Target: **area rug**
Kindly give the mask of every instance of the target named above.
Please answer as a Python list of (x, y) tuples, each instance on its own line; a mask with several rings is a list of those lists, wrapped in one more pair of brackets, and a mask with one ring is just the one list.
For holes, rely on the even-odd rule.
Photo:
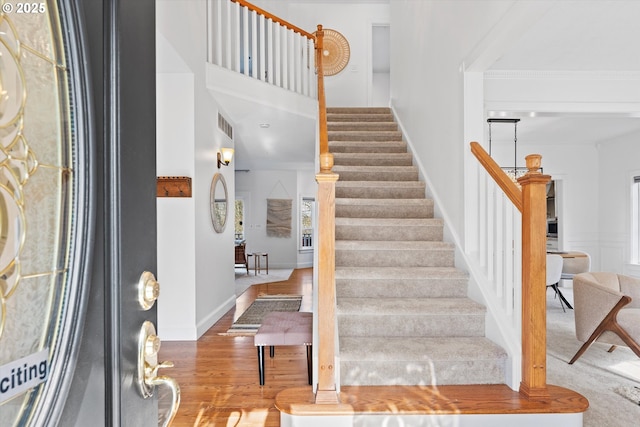
[(249, 274), (246, 273), (246, 269), (235, 269), (235, 290), (236, 296), (240, 296), (244, 292), (250, 287), (257, 284), (278, 282), (288, 280), (294, 269), (270, 269), (268, 275), (264, 270), (256, 276), (251, 268)]
[(640, 387), (636, 386), (619, 386), (613, 389), (615, 392), (628, 399), (636, 405), (640, 405)]
[(226, 334), (229, 335), (255, 335), (260, 326), (265, 315), (271, 312), (298, 311), (301, 305), (302, 295), (262, 295), (257, 298), (237, 320), (233, 324)]

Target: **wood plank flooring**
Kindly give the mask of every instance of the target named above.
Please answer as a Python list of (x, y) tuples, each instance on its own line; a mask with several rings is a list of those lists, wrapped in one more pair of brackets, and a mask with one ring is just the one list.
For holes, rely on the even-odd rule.
[(306, 350), (304, 346), (277, 347), (274, 359), (265, 358), (265, 386), (259, 386), (257, 354), (252, 337), (238, 337), (222, 335), (259, 294), (297, 294), (304, 295), (300, 311), (312, 311), (312, 268), (294, 270), (288, 281), (257, 285), (250, 288), (237, 299), (236, 309), (231, 310), (197, 341), (163, 342), (159, 354), (160, 360), (174, 361), (175, 367), (161, 372), (176, 379), (181, 389), (181, 404), (172, 426), (176, 427), (189, 426), (241, 426), (280, 427), (280, 414), (275, 405), (275, 397), (281, 391), (289, 388), (307, 386)]

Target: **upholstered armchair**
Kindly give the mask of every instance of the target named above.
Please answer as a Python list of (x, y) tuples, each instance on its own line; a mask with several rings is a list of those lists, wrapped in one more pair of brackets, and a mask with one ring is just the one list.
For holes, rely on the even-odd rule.
[(640, 279), (614, 273), (604, 272), (590, 272), (575, 275), (573, 279), (576, 337), (584, 343), (568, 364), (573, 364), (589, 347), (595, 341), (611, 344), (610, 353), (617, 345), (627, 346), (640, 358)]

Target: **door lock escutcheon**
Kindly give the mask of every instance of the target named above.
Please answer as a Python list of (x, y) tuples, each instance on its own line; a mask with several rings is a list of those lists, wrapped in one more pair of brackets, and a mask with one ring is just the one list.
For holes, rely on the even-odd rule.
[(144, 271), (141, 276), (138, 283), (138, 301), (140, 305), (144, 310), (148, 310), (152, 307), (159, 296), (160, 290), (160, 286), (152, 272)]
[(169, 368), (174, 366), (173, 362), (167, 361), (158, 363), (158, 352), (160, 348), (161, 340), (156, 334), (156, 330), (152, 322), (145, 321), (140, 331), (138, 342), (138, 373), (137, 380), (139, 389), (143, 397), (146, 398), (153, 396), (155, 386), (167, 386), (171, 392), (172, 400), (168, 415), (164, 417), (165, 421), (163, 426), (168, 426), (176, 415), (180, 402), (180, 389), (175, 379), (167, 376), (158, 376), (158, 370), (161, 368)]

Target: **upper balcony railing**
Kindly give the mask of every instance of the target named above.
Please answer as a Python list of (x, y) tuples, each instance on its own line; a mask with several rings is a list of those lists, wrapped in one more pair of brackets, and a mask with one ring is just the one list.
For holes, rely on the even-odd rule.
[(317, 94), (313, 53), (315, 36), (243, 0), (208, 0), (208, 23), (209, 43), (207, 56), (209, 62), (219, 66), (300, 94), (314, 98)]

